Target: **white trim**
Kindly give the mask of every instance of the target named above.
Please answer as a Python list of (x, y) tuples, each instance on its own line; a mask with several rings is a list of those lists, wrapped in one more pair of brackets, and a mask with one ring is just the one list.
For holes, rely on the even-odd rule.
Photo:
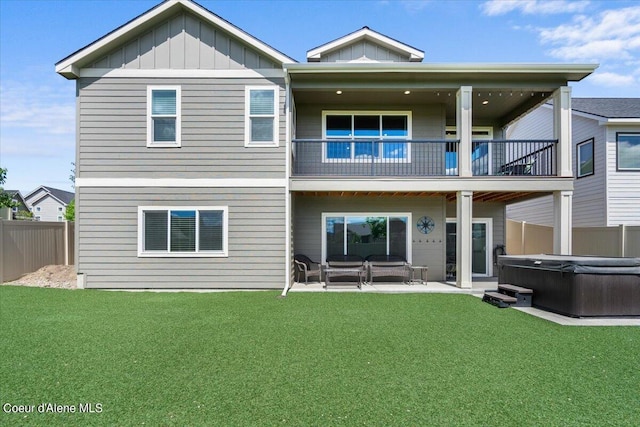
[(85, 68), (80, 71), (80, 77), (97, 78), (105, 77), (120, 78), (210, 78), (233, 79), (260, 78), (283, 78), (285, 73), (282, 69), (240, 69), (236, 70), (230, 69), (216, 69), (214, 70), (202, 69), (132, 69), (118, 68), (114, 69), (94, 68)]
[(307, 58), (310, 60), (319, 60), (323, 54), (339, 48), (352, 42), (361, 39), (368, 38), (372, 39), (382, 45), (393, 50), (402, 52), (409, 56), (411, 61), (421, 61), (424, 57), (424, 52), (374, 31), (366, 27), (357, 31), (335, 40), (313, 49), (307, 52)]
[[(472, 217), (472, 224), (486, 224), (486, 238), (485, 242), (486, 262), (485, 270), (487, 274), (472, 273), (472, 277), (493, 277), (493, 264), (492, 260), (493, 256), (493, 218), (489, 217)], [(457, 217), (447, 217), (445, 221), (445, 254), (446, 252), (446, 223), (450, 223), (457, 224)]]
[[(215, 258), (228, 257), (228, 206), (138, 206), (138, 226), (137, 230), (138, 236), (138, 257), (166, 257), (177, 258), (210, 257)], [(167, 244), (169, 249), (171, 243), (170, 238), (170, 210), (195, 211), (196, 215), (195, 223), (196, 227), (196, 252), (171, 252), (168, 250), (165, 252), (156, 251), (150, 252), (144, 252), (144, 212), (153, 211), (166, 211), (169, 218), (167, 224)], [(198, 246), (199, 240), (199, 211), (222, 211), (223, 216), (222, 251), (200, 251)]]
[(187, 0), (170, 0), (160, 4), (137, 18), (72, 55), (56, 64), (56, 72), (68, 78), (78, 78), (78, 63), (90, 56), (96, 55), (102, 50), (107, 50), (114, 47), (121, 40), (125, 38), (132, 32), (163, 14), (169, 13), (173, 9), (186, 9), (206, 21), (248, 44), (275, 61), (281, 63), (296, 62), (294, 60), (241, 30), (232, 24), (195, 3)]
[[(147, 86), (147, 148), (172, 148), (181, 147), (181, 86)], [(164, 117), (173, 118), (175, 115), (159, 115), (153, 116), (152, 111), (152, 93), (157, 90), (174, 90), (176, 93), (176, 112), (175, 116), (176, 124), (176, 137), (174, 142), (159, 142), (153, 141), (153, 117)]]
[[(325, 263), (327, 255), (326, 250), (326, 218), (329, 217), (388, 217), (407, 217), (406, 251), (408, 264), (412, 262), (412, 233), (413, 227), (412, 212), (392, 212), (388, 213), (380, 212), (322, 212), (321, 217), (321, 253), (322, 255), (321, 264)], [(389, 235), (387, 232), (387, 253), (389, 248)], [(345, 232), (344, 250), (346, 253), (346, 237), (347, 233)], [(346, 221), (345, 223), (345, 230), (346, 232)]]
[(287, 179), (236, 178), (202, 179), (174, 178), (76, 178), (75, 184), (76, 188), (83, 187), (125, 187), (129, 188), (134, 187), (162, 187), (173, 188), (177, 187), (196, 188), (203, 188), (207, 187), (218, 188), (285, 188), (287, 184)]
[[(407, 138), (380, 136), (381, 141), (387, 138), (393, 141), (408, 139), (406, 140), (412, 140), (412, 110), (403, 111), (365, 110), (322, 110), (322, 136), (323, 140), (332, 139), (340, 140), (344, 138), (345, 142), (351, 142), (352, 145), (360, 139), (369, 140), (376, 139), (371, 137), (354, 137), (352, 134), (348, 137), (327, 137), (326, 132), (326, 117), (330, 115), (352, 116), (352, 129), (353, 127), (353, 117), (358, 115), (385, 116), (407, 116)], [(355, 149), (351, 149), (352, 157), (348, 159), (343, 159), (339, 158), (333, 159), (327, 158), (326, 143), (322, 143), (322, 163), (356, 163), (361, 162), (366, 163), (370, 163), (371, 159), (362, 160), (354, 159)], [(411, 142), (406, 142), (406, 158), (398, 159), (381, 157), (374, 159), (375, 163), (386, 163), (390, 162), (397, 163), (411, 163)]]
[[(245, 123), (245, 147), (279, 147), (279, 123), (280, 119), (279, 102), (279, 86), (270, 85), (272, 86), (245, 86), (245, 111), (244, 115)], [(254, 90), (269, 90), (274, 92), (274, 111), (272, 115), (255, 115), (251, 116), (250, 111), (250, 93)], [(251, 117), (267, 118), (272, 117), (274, 122), (273, 129), (272, 141), (251, 141)]]

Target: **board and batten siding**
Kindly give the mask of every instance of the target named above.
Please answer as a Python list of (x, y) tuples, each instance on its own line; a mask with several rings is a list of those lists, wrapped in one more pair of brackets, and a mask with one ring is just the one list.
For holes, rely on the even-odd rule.
[(201, 20), (193, 14), (187, 12), (177, 14), (123, 44), (91, 64), (89, 68), (110, 69), (124, 68), (129, 69), (279, 69), (280, 67), (268, 58), (228, 33)]
[(617, 171), (617, 148), (616, 133), (623, 132), (640, 132), (640, 126), (608, 126), (606, 130), (607, 138), (607, 143), (606, 166), (608, 173), (608, 207), (607, 226), (613, 226), (622, 224), (627, 225), (640, 225), (640, 171)]
[[(412, 265), (429, 266), (428, 275), (429, 280), (445, 280), (445, 202), (443, 197), (331, 197), (294, 195), (294, 252), (304, 254), (321, 263), (322, 239), (322, 213), (384, 214), (389, 213), (412, 213), (412, 223), (407, 226), (411, 230), (412, 244)], [(425, 235), (418, 232), (415, 225), (417, 220), (424, 215), (430, 216), (434, 221), (436, 226), (432, 233)]]
[(332, 52), (324, 54), (320, 60), (322, 62), (344, 62), (364, 60), (362, 59), (385, 62), (410, 62), (409, 56), (399, 54), (372, 41), (364, 39), (352, 43)]
[[(84, 178), (285, 178), (286, 128), (284, 110), (285, 95), (283, 79), (240, 78), (82, 78), (78, 81), (79, 137), (77, 175)], [(181, 86), (182, 123), (181, 147), (147, 147), (147, 86)], [(245, 147), (245, 86), (279, 86), (279, 147)]]
[[(86, 288), (214, 288), (281, 289), (285, 282), (285, 225), (284, 188), (137, 188), (104, 187), (98, 188), (80, 187), (76, 210), (78, 217), (78, 273), (83, 274)], [(228, 206), (228, 257), (196, 258), (183, 257), (175, 258), (138, 257), (138, 206)]]

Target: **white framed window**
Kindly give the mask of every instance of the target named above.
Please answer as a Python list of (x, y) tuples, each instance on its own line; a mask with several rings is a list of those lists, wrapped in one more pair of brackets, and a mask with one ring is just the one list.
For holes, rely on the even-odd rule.
[(62, 222), (64, 220), (63, 216), (58, 216), (57, 218), (58, 222)]
[(140, 206), (138, 210), (138, 257), (228, 257), (228, 206), (185, 206)]
[(592, 138), (576, 144), (577, 178), (588, 176), (594, 174), (594, 139)]
[(617, 171), (640, 171), (640, 133), (630, 132), (618, 132), (616, 135), (617, 167)]
[(38, 206), (34, 209), (36, 209), (36, 212), (40, 212), (41, 211), (41, 207), (39, 206)]
[[(472, 171), (474, 176), (479, 175), (489, 175), (493, 169), (492, 152), (492, 143), (483, 141), (493, 141), (493, 127), (473, 127), (472, 129)], [(445, 160), (447, 171), (447, 175), (458, 175), (457, 167), (458, 163), (457, 152), (447, 151), (445, 155)], [(456, 140), (457, 136), (457, 128), (454, 126), (446, 126), (445, 131), (445, 136), (446, 140)], [(447, 145), (447, 150), (457, 148), (452, 146)]]
[(147, 147), (181, 147), (181, 86), (147, 86)]
[(364, 258), (370, 255), (392, 255), (404, 257), (410, 263), (412, 256), (411, 246), (412, 238), (412, 213), (355, 213), (322, 213), (322, 261), (326, 260), (331, 255), (358, 255)]
[(18, 208), (19, 207), (16, 206), (12, 207), (12, 212), (16, 213), (17, 211), (18, 213)]
[(275, 86), (247, 86), (245, 89), (245, 147), (275, 147), (279, 146), (279, 119), (278, 115), (279, 97), (279, 88)]
[(41, 221), (41, 217), (39, 216), (35, 216), (35, 221)]
[(373, 160), (377, 162), (410, 162), (411, 146), (406, 140), (411, 139), (411, 111), (390, 111), (386, 112), (370, 111), (322, 111), (323, 139), (328, 140), (323, 145), (323, 162), (369, 162)]
[(62, 212), (63, 211), (63, 207), (58, 207), (58, 212)]

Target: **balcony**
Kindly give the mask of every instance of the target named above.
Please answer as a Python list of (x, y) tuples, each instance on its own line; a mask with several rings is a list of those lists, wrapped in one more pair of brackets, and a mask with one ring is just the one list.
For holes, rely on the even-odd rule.
[[(381, 139), (293, 139), (292, 144), (292, 176), (337, 177), (447, 177), (458, 176), (460, 145), (459, 140)], [(483, 140), (472, 142), (470, 151), (472, 176), (557, 176), (556, 161), (557, 140)]]

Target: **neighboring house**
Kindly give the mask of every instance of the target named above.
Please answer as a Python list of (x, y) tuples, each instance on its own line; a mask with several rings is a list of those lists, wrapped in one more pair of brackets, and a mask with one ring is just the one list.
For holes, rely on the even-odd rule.
[[(415, 265), (428, 266), (430, 280), (444, 280), (448, 264), (459, 287), (470, 287), (473, 275), (492, 276), (494, 247), (505, 242), (505, 204), (534, 195), (555, 195), (558, 221), (555, 239), (557, 253), (568, 253), (571, 228), (569, 200), (572, 192), (570, 90), (568, 82), (586, 78), (597, 66), (588, 64), (423, 64), (424, 52), (366, 27), (308, 51), (306, 64), (294, 60), (189, 0), (168, 0), (58, 62), (55, 70), (64, 77), (76, 80), (78, 115), (76, 174), (77, 265), (80, 286), (95, 288), (281, 288), (291, 283), (294, 253), (303, 253), (318, 261), (337, 254), (400, 255)], [(555, 134), (523, 144), (506, 140), (502, 130), (518, 117), (552, 98), (558, 119)], [(534, 158), (548, 155), (554, 160), (531, 165)]]
[(30, 212), (32, 212), (36, 221), (64, 221), (64, 216), (67, 205), (76, 197), (74, 193), (45, 186), (40, 186), (25, 196), (25, 202)]
[[(574, 227), (586, 227), (628, 225), (640, 225), (640, 98), (573, 98), (572, 103), (572, 161), (575, 179), (572, 209)], [(508, 218), (543, 225), (553, 225), (553, 199), (547, 196), (511, 205), (507, 209)], [(549, 137), (549, 127), (553, 122), (553, 106), (545, 104), (518, 121), (508, 130), (508, 138), (525, 139), (546, 131), (544, 137)]]
[(8, 194), (16, 205), (10, 208), (11, 212), (11, 219), (17, 219), (18, 213), (22, 211), (29, 211), (24, 198), (19, 190), (4, 190), (3, 193)]

